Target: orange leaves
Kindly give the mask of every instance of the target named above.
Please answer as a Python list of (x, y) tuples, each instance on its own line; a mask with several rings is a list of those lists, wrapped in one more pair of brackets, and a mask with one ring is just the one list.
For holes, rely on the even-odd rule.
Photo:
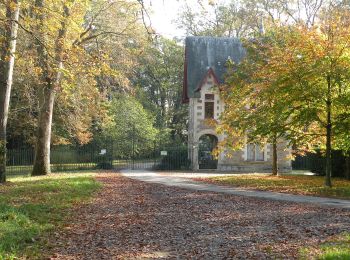
[(306, 195), (311, 195), (327, 197), (346, 198), (350, 198), (350, 182), (345, 180), (337, 179), (334, 180), (334, 186), (331, 190), (323, 187), (324, 178), (321, 176), (307, 176), (297, 175), (275, 176), (259, 174), (246, 174), (243, 175), (219, 177), (215, 177), (208, 179), (201, 179), (204, 181), (219, 184), (223, 184), (231, 186), (247, 188), (259, 190), (273, 191), (287, 193)]
[[(344, 112), (349, 106), (348, 97), (350, 90), (349, 74), (350, 70), (350, 25), (349, 12), (345, 10), (330, 10), (315, 27), (299, 26), (277, 26), (261, 37), (244, 43), (248, 54), (243, 61), (235, 67), (227, 82), (228, 87), (224, 89), (223, 97), (229, 110), (224, 112), (223, 119), (223, 124), (227, 124), (234, 133), (238, 128), (243, 132), (252, 129), (251, 134), (259, 139), (263, 136), (267, 138), (273, 133), (286, 137), (300, 147), (323, 147), (327, 112), (327, 100), (332, 104), (331, 111), (331, 117), (334, 132), (346, 131), (344, 121), (340, 122), (338, 118), (343, 118)], [(332, 135), (333, 143), (341, 143), (341, 135)], [(327, 79), (331, 79), (329, 89)], [(338, 126), (344, 130), (337, 130)]]

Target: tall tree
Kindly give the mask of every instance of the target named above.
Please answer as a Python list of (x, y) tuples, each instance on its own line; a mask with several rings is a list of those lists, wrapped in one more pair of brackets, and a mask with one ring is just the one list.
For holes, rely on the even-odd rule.
[(123, 157), (129, 157), (132, 153), (141, 154), (146, 154), (153, 150), (158, 131), (154, 126), (154, 116), (142, 106), (142, 104), (134, 97), (124, 94), (115, 94), (110, 101), (109, 108), (110, 120), (103, 128), (100, 135), (95, 137), (96, 142), (100, 140), (98, 139), (107, 140), (106, 139), (113, 143), (113, 145), (121, 147), (123, 149), (118, 149), (118, 156)]
[(197, 4), (184, 4), (183, 9), (177, 21), (178, 27), (185, 30), (187, 35), (204, 36), (219, 36), (243, 38), (254, 36), (264, 30), (264, 28), (272, 28), (276, 26), (304, 23), (307, 27), (311, 27), (318, 21), (323, 9), (331, 4), (335, 5), (346, 6), (346, 1), (330, 0), (237, 0), (231, 0), (229, 1), (207, 1), (198, 1)]
[(349, 79), (350, 65), (349, 61), (350, 49), (348, 45), (350, 39), (348, 34), (350, 23), (348, 11), (336, 9), (328, 9), (318, 26), (310, 28), (297, 27), (290, 36), (284, 49), (284, 61), (287, 65), (280, 66), (284, 71), (287, 95), (284, 101), (289, 104), (293, 104), (293, 112), (290, 119), (294, 126), (290, 128), (290, 135), (301, 145), (308, 146), (313, 145), (325, 151), (326, 165), (325, 186), (332, 187), (331, 178), (331, 152), (333, 148), (337, 149), (344, 139), (344, 126), (348, 125), (349, 109), (349, 96), (350, 90)]
[[(249, 100), (264, 100), (269, 101), (268, 96), (260, 96), (266, 91), (274, 97), (274, 104), (269, 111), (272, 115), (275, 109), (280, 107), (277, 114), (278, 118), (285, 120), (284, 129), (278, 123), (278, 128), (284, 130), (287, 138), (292, 141), (301, 149), (309, 150), (318, 148), (325, 151), (326, 161), (326, 167), (325, 186), (331, 187), (331, 151), (344, 145), (347, 134), (343, 134), (348, 124), (349, 112), (350, 77), (350, 64), (349, 60), (350, 52), (349, 44), (350, 40), (348, 32), (350, 28), (349, 11), (330, 7), (316, 26), (310, 27), (304, 25), (281, 27), (274, 31), (274, 39), (265, 50), (266, 54), (266, 62), (260, 66), (258, 72), (254, 73), (245, 86), (250, 88), (250, 82), (257, 82), (248, 94)], [(261, 113), (259, 109), (252, 109), (252, 113)], [(265, 90), (261, 92), (262, 86)]]
[(15, 59), (16, 46), (18, 26), (20, 6), (18, 0), (7, 0), (5, 3), (5, 16), (2, 22), (2, 27), (0, 30), (1, 35), (0, 44), (0, 125), (1, 123), (0, 130), (0, 183), (5, 182), (6, 180), (6, 132), (11, 91), (13, 79), (13, 74)]
[(49, 45), (48, 39), (49, 35), (45, 28), (48, 17), (45, 11), (45, 0), (36, 0), (35, 3), (37, 23), (37, 39), (36, 46), (38, 57), (38, 65), (41, 69), (39, 107), (39, 115), (36, 146), (35, 151), (35, 156), (32, 175), (44, 175), (50, 173), (50, 155), (51, 133), (51, 129), (54, 106), (55, 95), (61, 83), (64, 58), (66, 36), (68, 28), (68, 20), (70, 16), (70, 11), (71, 5), (74, 5), (74, 0), (66, 2), (64, 0), (58, 8), (61, 17), (58, 30), (53, 49), (53, 57), (50, 57), (51, 53), (47, 49)]
[(186, 139), (182, 129), (186, 129), (187, 111), (187, 106), (181, 103), (183, 74), (183, 63), (184, 51), (183, 46), (179, 45), (176, 41), (162, 38), (160, 38), (148, 44), (138, 61), (139, 65), (133, 78), (133, 83), (137, 86), (138, 90), (136, 95), (145, 108), (155, 115), (156, 119), (156, 127), (165, 131), (170, 132), (171, 141), (180, 140), (182, 141)]
[(204, 3), (200, 2), (194, 7), (187, 4), (183, 6), (183, 10), (177, 21), (178, 27), (185, 30), (187, 35), (202, 36), (216, 36), (235, 37), (239, 38), (244, 37), (259, 31), (261, 20), (255, 18), (262, 13), (257, 8), (249, 3), (242, 1), (230, 1), (227, 3), (216, 3), (212, 2), (206, 6)]
[[(32, 174), (37, 175), (50, 173), (50, 149), (52, 125), (52, 120), (55, 108), (55, 95), (65, 89), (66, 79), (73, 78), (74, 72), (86, 63), (85, 59), (89, 62), (90, 71), (95, 77), (98, 87), (105, 97), (109, 98), (109, 89), (114, 88), (123, 88), (128, 85), (128, 80), (124, 71), (127, 63), (131, 64), (130, 59), (131, 55), (126, 53), (131, 51), (135, 41), (129, 37), (129, 33), (133, 33), (137, 27), (140, 16), (137, 12), (138, 2), (128, 1), (95, 1), (91, 2), (82, 0), (61, 1), (37, 0), (35, 4), (35, 20), (33, 28), (37, 47), (38, 65), (40, 69), (40, 91), (38, 125), (34, 166)], [(119, 56), (114, 59), (111, 51), (116, 49)], [(126, 18), (118, 21), (116, 15)], [(53, 19), (46, 19), (50, 14)], [(83, 55), (84, 59), (78, 59)]]
[(234, 149), (240, 149), (247, 143), (265, 144), (268, 143), (272, 145), (272, 175), (278, 175), (278, 158), (277, 147), (279, 141), (286, 142), (286, 128), (289, 115), (287, 107), (279, 101), (284, 98), (278, 90), (280, 84), (283, 79), (283, 75), (275, 72), (273, 67), (269, 66), (271, 45), (276, 43), (276, 36), (272, 33), (268, 33), (263, 36), (245, 42), (244, 45), (247, 53), (245, 59), (239, 64), (232, 64), (227, 77), (225, 86), (221, 88), (221, 94), (225, 103), (225, 109), (222, 114), (219, 122), (217, 126), (219, 132), (223, 133), (226, 137), (221, 146), (225, 148), (229, 146)]

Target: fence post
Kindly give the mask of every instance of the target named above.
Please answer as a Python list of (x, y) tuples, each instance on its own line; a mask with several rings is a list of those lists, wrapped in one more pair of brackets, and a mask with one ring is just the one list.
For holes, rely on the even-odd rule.
[(154, 141), (154, 145), (153, 154), (154, 162), (153, 169), (156, 165), (156, 155), (157, 157), (156, 150), (156, 141)]
[(135, 124), (133, 124), (132, 140), (132, 170), (135, 170), (135, 164), (134, 166), (135, 162), (134, 160), (135, 158), (134, 159), (135, 155), (135, 139), (134, 141), (135, 137)]
[(113, 156), (114, 152), (114, 140), (112, 140), (111, 143), (111, 159), (110, 157), (111, 163), (111, 167), (113, 170), (114, 166), (113, 168), (113, 162), (114, 154)]

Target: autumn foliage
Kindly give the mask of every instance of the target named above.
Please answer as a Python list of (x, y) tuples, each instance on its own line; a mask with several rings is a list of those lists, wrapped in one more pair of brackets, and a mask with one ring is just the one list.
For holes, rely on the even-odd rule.
[(274, 143), (278, 138), (282, 138), (301, 151), (324, 150), (327, 161), (325, 186), (331, 186), (331, 149), (338, 149), (349, 150), (347, 134), (349, 122), (350, 88), (349, 84), (350, 58), (350, 26), (349, 11), (334, 8), (322, 15), (320, 21), (312, 27), (308, 27), (302, 24), (274, 27), (253, 40), (244, 41), (247, 51), (246, 59), (240, 64), (231, 64), (231, 68), (223, 94), (227, 108), (222, 116), (222, 124), (218, 129), (228, 135), (230, 144), (239, 147), (243, 143), (234, 143), (238, 136), (247, 136), (249, 142), (269, 142)]

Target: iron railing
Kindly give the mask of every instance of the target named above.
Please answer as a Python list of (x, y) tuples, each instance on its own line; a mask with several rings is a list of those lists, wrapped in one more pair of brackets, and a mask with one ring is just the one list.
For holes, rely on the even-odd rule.
[[(67, 146), (53, 146), (51, 149), (50, 160), (52, 172), (81, 170), (104, 169), (152, 169), (165, 170), (188, 169), (189, 163), (187, 152), (187, 148), (184, 144), (173, 147), (156, 145), (142, 149), (142, 145), (137, 145), (128, 146), (111, 141), (107, 141), (103, 144), (91, 144), (80, 146)], [(9, 175), (30, 173), (32, 169), (34, 160), (34, 148), (22, 148), (20, 149), (9, 149), (7, 152), (7, 173)]]

